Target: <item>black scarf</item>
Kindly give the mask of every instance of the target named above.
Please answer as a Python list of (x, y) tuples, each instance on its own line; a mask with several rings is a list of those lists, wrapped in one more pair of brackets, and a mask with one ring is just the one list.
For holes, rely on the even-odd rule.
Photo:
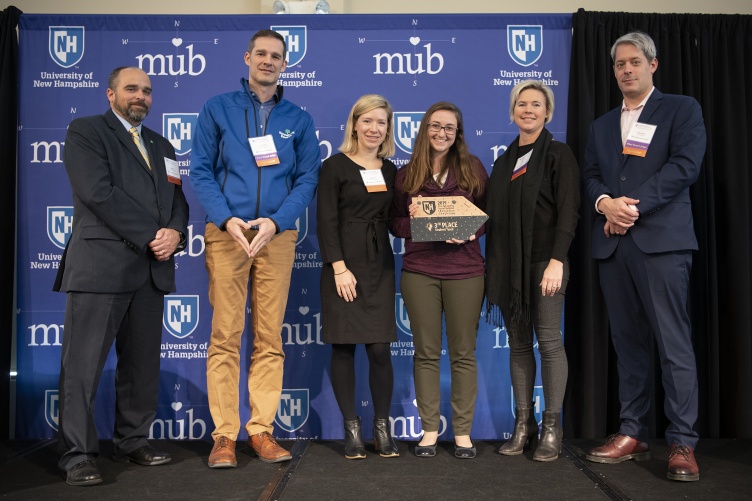
[(502, 315), (507, 323), (530, 324), (530, 266), (534, 219), (538, 196), (544, 175), (545, 163), (552, 135), (544, 128), (534, 144), (526, 173), (512, 182), (511, 178), (518, 157), (519, 135), (502, 156), (495, 161), (488, 185), (487, 205), (489, 220), (486, 225), (487, 230), (486, 251), (487, 268), (486, 273), (486, 318), (497, 326), (501, 325)]

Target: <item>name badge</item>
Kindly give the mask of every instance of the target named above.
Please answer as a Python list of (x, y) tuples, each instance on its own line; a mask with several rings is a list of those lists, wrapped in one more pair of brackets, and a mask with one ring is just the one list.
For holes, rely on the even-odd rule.
[(386, 183), (380, 168), (370, 170), (360, 170), (360, 173), (363, 179), (364, 184), (368, 192), (383, 192), (387, 191)]
[(533, 149), (518, 159), (514, 168), (511, 179), (513, 181), (522, 175), (526, 173), (527, 167), (533, 152)]
[(636, 122), (632, 127), (629, 133), (622, 154), (645, 157), (648, 149), (651, 142), (657, 126), (655, 125)]
[(249, 143), (258, 167), (262, 167), (279, 164), (280, 162), (273, 139), (272, 135), (264, 135), (266, 136), (249, 138)]
[(177, 161), (169, 158), (165, 157), (164, 162), (166, 168), (167, 176), (168, 181), (174, 184), (178, 185), (182, 184), (180, 176), (180, 172)]

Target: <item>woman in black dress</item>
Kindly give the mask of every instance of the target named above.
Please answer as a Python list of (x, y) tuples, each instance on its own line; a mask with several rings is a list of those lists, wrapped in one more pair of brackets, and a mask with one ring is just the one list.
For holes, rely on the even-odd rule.
[(394, 259), (387, 228), (387, 217), (392, 198), (392, 188), (397, 168), (387, 157), (395, 154), (392, 136), (392, 108), (383, 96), (370, 94), (361, 97), (354, 105), (347, 120), (344, 139), (339, 152), (323, 162), (318, 189), (317, 225), (319, 244), (324, 265), (321, 278), (322, 324), (323, 341), (332, 345), (331, 380), (336, 398), (344, 419), (345, 437), (345, 457), (349, 459), (365, 459), (360, 422), (355, 405), (355, 376), (354, 357), (356, 344), (364, 344), (369, 362), (369, 380), (374, 408), (374, 441), (376, 449), (382, 457), (396, 457), (400, 453), (390, 433), (389, 419), (393, 382), (390, 343), (396, 340)]

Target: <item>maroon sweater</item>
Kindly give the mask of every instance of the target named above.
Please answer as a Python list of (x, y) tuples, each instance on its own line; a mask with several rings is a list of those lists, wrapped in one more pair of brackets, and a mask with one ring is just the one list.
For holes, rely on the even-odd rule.
[(479, 238), (485, 231), (485, 225), (481, 226), (476, 235), (476, 239), (463, 245), (449, 244), (445, 242), (413, 242), (411, 238), (410, 219), (408, 208), (414, 196), (463, 196), (485, 212), (485, 186), (488, 180), (488, 175), (480, 160), (472, 155), (473, 165), (482, 181), (484, 187), (483, 192), (478, 198), (460, 189), (453, 173), (449, 171), (443, 188), (431, 183), (424, 185), (418, 193), (408, 194), (402, 190), (407, 168), (402, 168), (397, 172), (394, 185), (394, 195), (389, 216), (389, 229), (396, 237), (405, 238), (405, 252), (403, 256), (402, 270), (421, 274), (439, 279), (465, 279), (485, 275), (484, 259), (480, 249)]

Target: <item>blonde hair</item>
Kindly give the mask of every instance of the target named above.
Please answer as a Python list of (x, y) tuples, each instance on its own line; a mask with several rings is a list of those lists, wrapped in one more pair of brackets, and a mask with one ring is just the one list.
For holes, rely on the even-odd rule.
[(554, 95), (551, 89), (540, 80), (523, 80), (514, 86), (510, 94), (510, 107), (509, 112), (510, 120), (514, 123), (514, 110), (521, 93), (526, 90), (531, 89), (539, 91), (544, 95), (546, 102), (546, 118), (545, 123), (549, 123), (552, 119), (555, 105), (554, 99)]
[(387, 114), (387, 131), (384, 140), (380, 146), (376, 156), (379, 158), (385, 158), (394, 155), (395, 149), (393, 138), (393, 111), (388, 101), (383, 96), (375, 94), (368, 94), (359, 98), (353, 106), (348, 117), (344, 133), (344, 138), (339, 150), (343, 153), (350, 155), (357, 153), (358, 145), (354, 130), (355, 125), (360, 116), (375, 109), (384, 109)]

